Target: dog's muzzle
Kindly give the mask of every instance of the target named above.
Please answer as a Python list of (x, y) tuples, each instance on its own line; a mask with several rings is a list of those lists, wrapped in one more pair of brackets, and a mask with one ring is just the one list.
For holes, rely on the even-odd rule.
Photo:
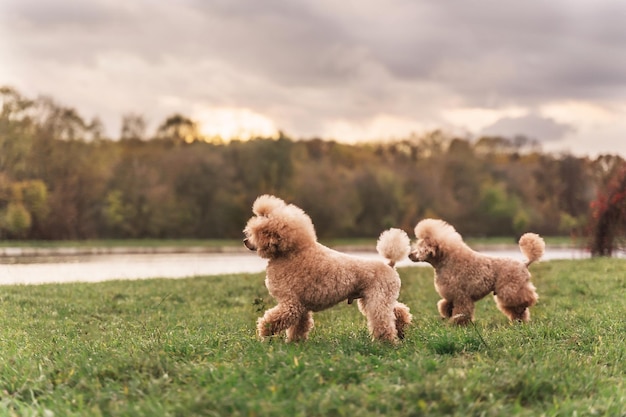
[(418, 253), (412, 252), (408, 256), (410, 260), (414, 262), (421, 262), (421, 260), (417, 254)]
[(245, 247), (252, 251), (256, 251), (257, 248), (250, 242), (249, 238), (246, 237), (243, 241)]

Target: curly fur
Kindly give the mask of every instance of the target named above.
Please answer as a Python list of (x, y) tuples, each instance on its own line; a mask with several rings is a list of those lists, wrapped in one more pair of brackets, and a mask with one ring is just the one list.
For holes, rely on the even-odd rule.
[(306, 340), (314, 324), (312, 313), (326, 309), (346, 300), (350, 303), (357, 298), (359, 309), (367, 318), (369, 332), (373, 338), (393, 342), (404, 337), (405, 327), (411, 322), (411, 315), (407, 306), (397, 301), (401, 284), (398, 272), (391, 266), (407, 256), (410, 250), (410, 239), (404, 231), (393, 228), (382, 233), (377, 244), (377, 251), (389, 261), (389, 266), (381, 261), (356, 257), (341, 253), (318, 243), (311, 218), (301, 208), (270, 195), (261, 195), (253, 204), (253, 217), (249, 219), (244, 230), (246, 247), (257, 252), (260, 257), (268, 259), (265, 284), (270, 294), (279, 303), (257, 320), (257, 333), (262, 339), (285, 331), (288, 341)]
[(529, 308), (537, 302), (538, 298), (535, 287), (530, 280), (531, 276), (527, 266), (544, 256), (545, 243), (539, 235), (532, 233), (526, 233), (519, 239), (519, 245), (522, 252), (528, 259), (526, 263), (511, 259), (488, 256), (474, 251), (466, 245), (461, 236), (452, 226), (442, 220), (426, 219), (419, 222), (414, 229), (416, 238), (409, 257), (414, 262), (428, 262), (435, 268), (434, 286), (441, 298), (437, 305), (440, 315), (456, 324), (467, 324), (474, 319), (474, 303), (492, 292), (498, 308), (512, 321), (528, 322), (530, 318)]

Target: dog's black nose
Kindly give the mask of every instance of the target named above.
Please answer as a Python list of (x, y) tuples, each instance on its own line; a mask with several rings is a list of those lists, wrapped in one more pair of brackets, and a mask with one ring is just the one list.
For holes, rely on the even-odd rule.
[(250, 239), (246, 237), (243, 241), (245, 247), (252, 251), (255, 251), (256, 249), (256, 247), (248, 240)]
[(420, 261), (417, 255), (413, 252), (411, 252), (408, 257), (409, 257), (410, 260), (414, 262), (420, 262)]

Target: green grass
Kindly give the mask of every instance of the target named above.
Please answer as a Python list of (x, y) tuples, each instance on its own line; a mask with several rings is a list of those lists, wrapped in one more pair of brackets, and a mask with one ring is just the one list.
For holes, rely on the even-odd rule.
[(404, 342), (396, 347), (368, 340), (365, 322), (354, 305), (344, 304), (315, 315), (316, 326), (306, 343), (288, 344), (279, 339), (261, 343), (254, 335), (255, 321), (264, 308), (274, 305), (263, 286), (263, 274), (218, 276), (178, 280), (156, 280), (32, 286), (0, 287), (0, 415), (81, 416), (445, 416), (626, 416), (626, 261), (611, 259), (542, 262), (531, 267), (540, 296), (539, 304), (532, 309), (533, 321), (527, 325), (510, 325), (489, 298), (478, 303), (475, 326), (453, 328), (437, 318), (431, 268), (401, 268), (403, 283), (401, 299), (410, 306), (415, 318)]

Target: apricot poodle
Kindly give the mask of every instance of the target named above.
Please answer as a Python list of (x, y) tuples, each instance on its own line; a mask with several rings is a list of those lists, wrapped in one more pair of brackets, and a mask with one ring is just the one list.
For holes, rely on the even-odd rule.
[(394, 267), (395, 263), (407, 256), (410, 250), (410, 239), (404, 231), (393, 228), (382, 233), (377, 244), (378, 253), (390, 261), (388, 265), (379, 260), (347, 255), (329, 248), (317, 242), (316, 233), (310, 217), (300, 208), (272, 195), (261, 195), (253, 204), (253, 217), (249, 219), (244, 230), (246, 247), (257, 252), (260, 257), (268, 259), (265, 284), (270, 294), (279, 303), (257, 320), (257, 333), (262, 339), (286, 331), (287, 341), (305, 341), (314, 324), (312, 313), (326, 309), (346, 300), (350, 303), (357, 298), (359, 310), (367, 319), (369, 331), (372, 338), (394, 343), (404, 337), (404, 332), (412, 317), (408, 307), (398, 301), (401, 284), (399, 276)]
[(531, 277), (528, 266), (542, 257), (545, 249), (545, 243), (539, 235), (532, 233), (526, 233), (519, 239), (519, 246), (524, 256), (528, 259), (526, 263), (517, 260), (490, 256), (476, 252), (465, 244), (460, 234), (450, 225), (442, 220), (426, 219), (419, 222), (414, 229), (416, 238), (409, 257), (413, 262), (427, 262), (435, 268), (434, 287), (442, 298), (437, 305), (440, 316), (462, 326), (474, 320), (474, 303), (492, 292), (498, 308), (512, 321), (528, 322), (530, 318), (529, 308), (535, 304), (538, 298), (535, 287), (530, 281)]

